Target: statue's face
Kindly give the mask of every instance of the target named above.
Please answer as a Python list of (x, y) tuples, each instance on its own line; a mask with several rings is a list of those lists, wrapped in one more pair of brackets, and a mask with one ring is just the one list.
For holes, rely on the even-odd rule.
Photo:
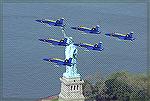
[(69, 44), (73, 43), (73, 38), (71, 37), (68, 38), (68, 42)]

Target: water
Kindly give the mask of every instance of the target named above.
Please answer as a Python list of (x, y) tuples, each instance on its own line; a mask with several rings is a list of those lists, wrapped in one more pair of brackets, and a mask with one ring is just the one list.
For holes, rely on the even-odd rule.
[[(24, 3), (11, 3), (9, 4), (5, 3), (3, 9), (3, 97), (31, 98), (38, 98), (58, 94), (60, 91), (60, 83), (59, 79), (65, 71), (65, 67), (57, 67), (52, 63), (48, 63), (42, 60), (43, 58), (48, 57), (55, 57), (64, 59), (64, 47), (51, 47), (50, 45), (38, 41), (39, 38), (49, 38), (59, 39), (63, 38), (63, 34), (61, 33), (61, 29), (56, 27), (52, 27), (48, 28), (39, 23), (34, 20), (38, 19), (47, 18), (56, 20), (58, 18), (64, 17), (66, 25), (66, 32), (68, 36), (72, 36), (75, 42), (84, 42), (94, 44), (102, 40), (104, 49), (102, 52), (88, 51), (83, 50), (85, 49), (78, 48), (78, 65), (77, 65), (79, 72), (82, 76), (84, 78), (95, 73), (95, 72), (100, 71), (103, 76), (106, 76), (114, 72), (119, 71), (125, 70), (134, 73), (142, 73), (146, 72), (147, 64), (146, 45), (147, 39), (147, 17), (146, 4), (120, 4), (122, 3), (115, 4), (103, 3), (97, 4), (87, 3), (75, 4), (67, 3), (50, 4), (30, 3), (32, 4)], [(84, 25), (90, 27), (97, 25), (98, 23), (101, 27), (102, 33), (101, 35), (86, 35), (74, 30), (73, 30), (68, 27), (72, 26)], [(134, 37), (137, 39), (133, 42), (125, 41), (120, 41), (114, 38), (110, 38), (103, 35), (108, 32), (115, 32), (115, 31), (124, 33), (132, 31), (135, 32)]]

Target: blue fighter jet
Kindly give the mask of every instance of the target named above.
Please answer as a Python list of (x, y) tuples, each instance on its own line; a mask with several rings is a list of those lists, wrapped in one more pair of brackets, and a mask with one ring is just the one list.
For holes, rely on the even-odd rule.
[(115, 37), (116, 37), (122, 40), (131, 40), (132, 41), (136, 39), (132, 37), (134, 36), (132, 36), (134, 32), (131, 32), (126, 34), (122, 34), (115, 32), (113, 33), (109, 33), (105, 34), (106, 36)]
[(64, 27), (64, 18), (63, 18), (56, 20), (57, 21), (47, 19), (41, 20), (36, 20), (36, 21), (44, 24), (48, 24), (50, 26), (57, 26)]
[(46, 58), (42, 60), (44, 60), (50, 62), (56, 63), (58, 65), (71, 66), (72, 66), (72, 62), (71, 64), (72, 60), (72, 58), (67, 59), (63, 60), (56, 58)]
[(91, 50), (102, 51), (104, 49), (101, 47), (102, 43), (103, 42), (99, 42), (97, 45), (97, 43), (94, 45), (85, 43), (75, 44), (73, 45), (86, 48), (87, 50)]
[(66, 46), (68, 45), (67, 40), (67, 38), (61, 39), (62, 40), (57, 40), (49, 38), (47, 39), (39, 39), (39, 40), (44, 42), (51, 43), (53, 45)]
[(73, 29), (81, 31), (85, 33), (96, 34), (100, 34), (101, 33), (100, 28), (100, 26), (98, 24), (96, 27), (90, 28), (85, 27), (81, 26), (75, 27), (71, 27), (71, 29)]

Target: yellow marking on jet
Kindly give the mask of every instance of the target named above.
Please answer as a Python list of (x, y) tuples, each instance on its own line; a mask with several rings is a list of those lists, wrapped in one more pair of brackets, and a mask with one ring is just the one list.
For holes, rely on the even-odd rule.
[(86, 29), (91, 30), (91, 29), (83, 26), (79, 26), (79, 28), (83, 28)]
[(90, 46), (94, 46), (92, 44), (84, 43), (83, 44)]
[(122, 36), (127, 36), (124, 34), (116, 34)]
[(53, 38), (48, 38), (48, 40), (51, 40), (59, 42), (59, 40), (51, 39)]
[(55, 22), (57, 21), (46, 19), (44, 19), (51, 22)]
[(52, 40), (52, 38), (48, 38), (48, 40)]
[(64, 61), (61, 59), (57, 58), (53, 58), (53, 60), (57, 60)]
[(85, 26), (82, 25), (78, 27), (80, 27), (81, 28)]
[(126, 36), (126, 34), (122, 34), (115, 32), (114, 34), (122, 36)]

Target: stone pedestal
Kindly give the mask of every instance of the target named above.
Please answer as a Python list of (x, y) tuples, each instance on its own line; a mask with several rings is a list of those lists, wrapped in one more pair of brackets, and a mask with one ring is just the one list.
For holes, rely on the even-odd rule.
[(61, 85), (61, 91), (59, 95), (59, 101), (84, 101), (85, 98), (84, 97), (82, 93), (82, 84), (85, 82), (79, 78), (81, 77), (72, 78), (68, 78), (62, 77), (61, 79), (60, 77)]

